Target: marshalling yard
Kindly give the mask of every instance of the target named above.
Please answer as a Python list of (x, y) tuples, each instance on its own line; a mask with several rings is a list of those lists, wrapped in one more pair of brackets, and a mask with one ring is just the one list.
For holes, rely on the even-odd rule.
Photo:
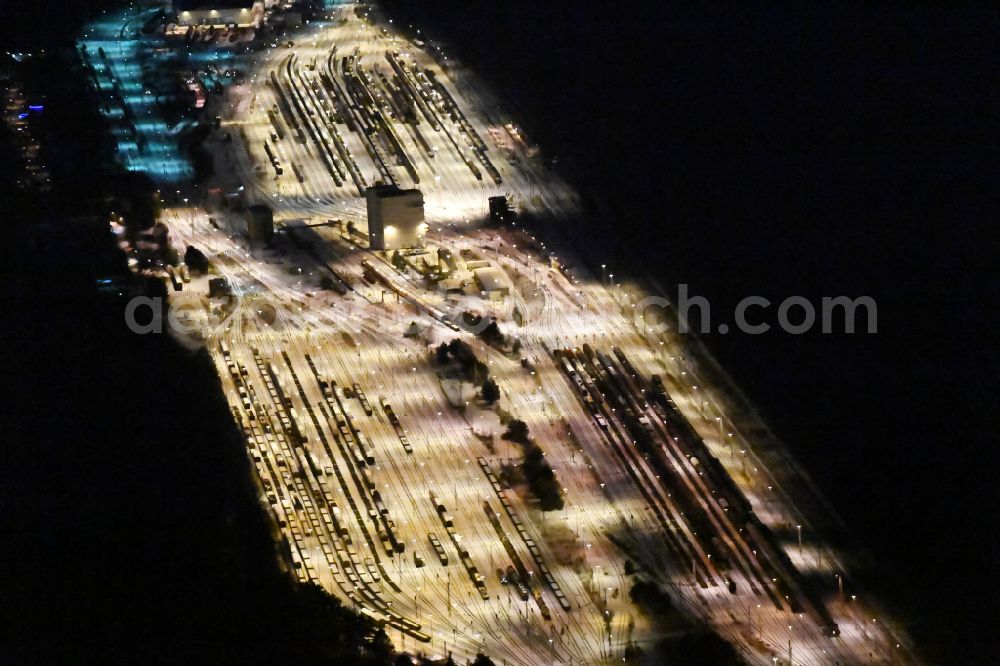
[[(656, 583), (670, 598), (675, 612), (708, 625), (733, 645), (744, 661), (757, 664), (913, 664), (906, 639), (851, 579), (849, 557), (824, 543), (813, 500), (796, 494), (809, 484), (692, 338), (660, 329), (634, 313), (644, 287), (587, 271), (569, 247), (551, 247), (529, 227), (486, 225), (488, 198), (505, 194), (518, 209), (565, 221), (578, 214), (575, 192), (545, 165), (519, 127), (476, 76), (420, 40), (408, 41), (388, 23), (349, 4), (259, 50), (227, 56), (247, 72), (211, 104), (221, 121), (207, 141), (217, 172), (198, 194), (183, 169), (156, 151), (123, 145), (123, 161), (148, 173), (175, 202), (163, 214), (175, 244), (202, 248), (233, 295), (210, 299), (206, 278), (195, 278), (171, 298), (189, 342), (208, 347), (259, 481), (260, 498), (281, 532), (286, 565), (303, 581), (312, 581), (385, 628), (397, 649), (465, 661), (482, 651), (499, 664), (621, 664), (630, 645), (647, 651), (675, 627), (636, 606), (628, 594), (637, 579)], [(364, 190), (378, 182), (422, 190), (427, 224), (426, 246), (391, 257), (368, 249)], [(512, 419), (524, 421), (563, 490), (563, 508), (543, 512), (523, 484), (511, 482), (510, 465), (521, 461), (521, 446), (501, 437)], [(123, 77), (138, 47), (128, 25), (142, 16), (130, 12), (96, 27), (87, 37), (103, 49), (103, 75)], [(235, 192), (243, 202), (272, 206), (279, 239), (268, 247), (246, 241), (241, 214), (219, 205), (220, 196)], [(456, 339), (464, 341), (498, 384), (501, 397), (491, 405), (437, 348)], [(502, 289), (446, 291), (440, 280), (474, 266), (494, 268)], [(487, 339), (462, 321), (465, 311), (496, 319), (503, 339)], [(140, 94), (128, 116), (154, 115)], [(146, 132), (169, 132), (149, 119)]]

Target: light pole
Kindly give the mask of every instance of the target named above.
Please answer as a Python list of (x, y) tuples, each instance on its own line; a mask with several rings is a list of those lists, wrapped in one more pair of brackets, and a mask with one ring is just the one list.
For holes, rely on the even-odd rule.
[[(190, 222), (191, 222), (191, 226), (192, 244), (194, 243), (194, 218), (190, 210), (188, 210)], [(189, 200), (186, 196), (183, 200), (186, 209), (188, 206), (188, 202)]]

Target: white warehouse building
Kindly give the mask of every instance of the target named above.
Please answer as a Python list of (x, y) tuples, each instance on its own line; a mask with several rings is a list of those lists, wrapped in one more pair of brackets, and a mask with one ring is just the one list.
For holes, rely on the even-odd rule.
[(198, 26), (220, 28), (234, 27), (241, 28), (254, 28), (259, 27), (263, 19), (265, 10), (265, 0), (173, 0), (172, 5), (178, 24), (184, 26)]
[(427, 227), (424, 218), (424, 202), (422, 193), (417, 189), (403, 190), (395, 186), (377, 185), (366, 190), (369, 243), (372, 250), (392, 250), (419, 247), (423, 245)]

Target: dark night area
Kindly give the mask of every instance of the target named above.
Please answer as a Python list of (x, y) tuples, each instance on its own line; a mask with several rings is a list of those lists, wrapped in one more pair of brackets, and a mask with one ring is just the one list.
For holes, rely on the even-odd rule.
[(744, 296), (761, 295), (776, 303), (789, 296), (871, 296), (878, 304), (878, 334), (711, 334), (702, 338), (808, 470), (876, 563), (871, 585), (902, 612), (919, 643), (937, 663), (992, 663), (996, 657), (997, 585), (990, 572), (998, 555), (996, 490), (997, 264), (996, 220), (997, 94), (993, 48), (999, 33), (995, 8), (921, 4), (908, 8), (779, 4), (753, 9), (685, 3), (505, 2), (501, 3), (389, 2), (386, 12), (422, 30), (491, 83), (540, 145), (583, 192), (593, 217), (579, 232), (580, 245), (617, 248), (593, 259), (625, 274), (647, 275), (674, 297), (680, 284), (709, 299), (716, 322)]
[[(1000, 34), (996, 9), (966, 5), (890, 7), (778, 3), (755, 8), (662, 3), (385, 1), (386, 15), (420, 28), (483, 77), (582, 196), (590, 213), (573, 233), (592, 266), (605, 262), (620, 274), (654, 281), (673, 299), (680, 284), (711, 301), (713, 321), (726, 321), (741, 297), (873, 297), (879, 306), (877, 334), (709, 334), (700, 336), (833, 504), (872, 564), (857, 585), (881, 598), (904, 622), (929, 664), (996, 664), (998, 637), (997, 417), (998, 210), (996, 45)], [(387, 663), (390, 646), (357, 641), (370, 628), (331, 597), (293, 583), (277, 566), (271, 528), (259, 506), (241, 441), (208, 354), (189, 352), (165, 336), (135, 336), (124, 327), (121, 302), (93, 292), (93, 276), (126, 271), (103, 226), (88, 222), (115, 204), (142, 207), (153, 186), (102, 164), (110, 149), (64, 51), (85, 19), (109, 0), (8, 7), (0, 28), (2, 49), (48, 49), (27, 86), (47, 100), (49, 117), (40, 122), (53, 170), (52, 194), (24, 193), (7, 181), (10, 146), (0, 132), (0, 188), (7, 231), (1, 256), (5, 385), (0, 412), (9, 424), (0, 456), (0, 660), (4, 663)]]
[(233, 420), (208, 354), (191, 352), (164, 335), (137, 336), (125, 327), (125, 299), (96, 292), (94, 276), (120, 278), (124, 293), (162, 294), (162, 285), (137, 283), (128, 277), (124, 257), (99, 219), (114, 207), (149, 218), (152, 186), (147, 178), (126, 174), (112, 162), (105, 128), (68, 48), (81, 23), (97, 9), (121, 3), (65, 3), (65, 12), (48, 21), (57, 3), (20, 7), (16, 22), (4, 18), (3, 47), (38, 52), (20, 71), (25, 91), (48, 108), (30, 127), (41, 138), (52, 175), (51, 192), (17, 188), (12, 177), (18, 167), (8, 133), (0, 133), (0, 197), (7, 212), (1, 274), (6, 287), (0, 301), (6, 314), (2, 332), (6, 381), (1, 414), (11, 424), (0, 457), (0, 532), (2, 536), (0, 660), (8, 664), (99, 663), (335, 663), (390, 664), (394, 653), (384, 634), (315, 586), (297, 585), (279, 567), (272, 527), (258, 501), (240, 431)]

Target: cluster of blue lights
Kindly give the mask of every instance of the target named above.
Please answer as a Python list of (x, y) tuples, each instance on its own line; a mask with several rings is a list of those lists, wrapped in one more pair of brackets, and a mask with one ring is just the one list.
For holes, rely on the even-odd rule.
[(157, 183), (163, 185), (180, 183), (194, 176), (190, 163), (179, 153), (175, 128), (169, 127), (161, 116), (155, 95), (147, 92), (142, 80), (143, 71), (140, 65), (140, 51), (163, 46), (163, 38), (155, 35), (134, 38), (136, 31), (156, 13), (157, 7), (140, 11), (130, 9), (104, 15), (86, 27), (78, 45), (86, 50), (90, 65), (94, 68), (97, 87), (107, 96), (101, 112), (112, 122), (118, 155), (127, 170), (146, 173)]

